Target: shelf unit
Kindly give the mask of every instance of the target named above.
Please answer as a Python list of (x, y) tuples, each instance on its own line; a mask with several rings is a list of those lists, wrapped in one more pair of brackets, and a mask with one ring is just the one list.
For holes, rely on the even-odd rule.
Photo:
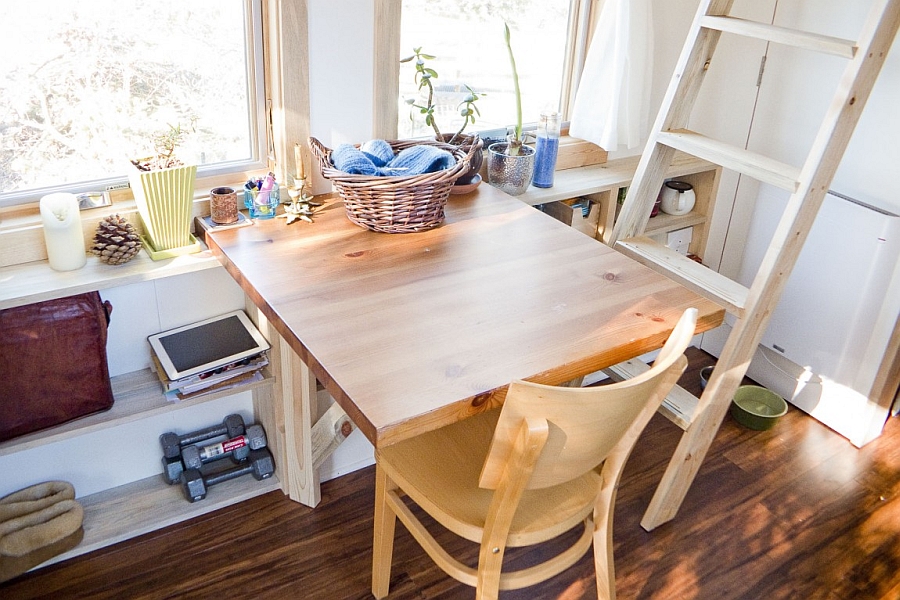
[[(85, 511), (83, 541), (73, 549), (41, 564), (38, 568), (95, 550), (281, 488), (281, 483), (277, 475), (260, 482), (251, 477), (242, 477), (217, 485), (202, 502), (192, 503), (185, 500), (179, 486), (167, 486), (160, 476), (153, 476), (78, 498)], [(84, 269), (66, 272), (53, 271), (46, 260), (0, 268), (0, 310), (45, 300), (220, 267), (220, 262), (207, 251), (161, 261), (152, 261), (143, 251), (126, 265), (109, 266), (90, 256)], [(210, 402), (238, 393), (271, 389), (275, 379), (269, 369), (263, 370), (263, 380), (199, 395), (181, 402), (170, 402), (162, 391), (158, 377), (149, 368), (111, 378), (115, 400), (112, 409), (0, 443), (0, 456), (6, 456), (169, 412)], [(278, 432), (266, 423), (268, 437), (277, 437)]]
[(179, 486), (166, 486), (160, 477), (150, 477), (79, 499), (84, 509), (84, 537), (81, 543), (72, 550), (54, 557), (37, 568), (65, 560), (214, 511), (280, 488), (280, 483), (276, 475), (259, 482), (251, 477), (242, 477), (216, 485), (204, 500), (194, 503), (186, 501)]
[[(635, 156), (611, 161), (601, 164), (559, 171), (555, 172), (553, 188), (537, 188), (533, 186), (516, 198), (532, 206), (559, 202), (584, 197), (595, 203), (596, 214), (592, 212), (590, 220), (585, 220), (578, 210), (571, 211), (564, 221), (602, 241), (608, 242), (614, 223), (619, 190), (630, 185), (641, 157)], [(660, 213), (649, 221), (645, 234), (650, 237), (663, 236), (669, 232), (689, 227), (694, 228), (689, 251), (702, 257), (705, 247), (721, 174), (721, 167), (707, 161), (678, 152), (666, 172), (665, 178), (677, 178), (692, 184), (696, 197), (695, 208), (687, 215), (675, 216)]]
[(57, 426), (21, 436), (0, 443), (0, 456), (12, 454), (99, 430), (120, 425), (170, 411), (208, 402), (240, 392), (248, 391), (272, 384), (274, 378), (268, 370), (263, 371), (264, 376), (262, 381), (253, 382), (229, 389), (218, 390), (177, 403), (169, 401), (163, 393), (157, 376), (149, 369), (142, 370), (113, 377), (111, 380), (115, 401), (112, 407), (107, 411), (86, 416)]
[(123, 265), (110, 265), (103, 263), (95, 256), (88, 256), (86, 265), (81, 269), (63, 272), (53, 271), (46, 260), (36, 261), (0, 268), (0, 309), (4, 309), (67, 296), (168, 277), (220, 267), (220, 263), (208, 250), (167, 260), (154, 261), (142, 250), (135, 258)]

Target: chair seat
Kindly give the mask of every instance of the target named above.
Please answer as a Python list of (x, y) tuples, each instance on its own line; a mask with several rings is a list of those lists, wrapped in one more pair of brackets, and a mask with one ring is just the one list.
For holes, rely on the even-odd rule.
[[(487, 454), (500, 413), (499, 409), (486, 412), (451, 425), (378, 450), (376, 454), (379, 464), (407, 495), (446, 528), (471, 541), (480, 543), (485, 522), (493, 496), (493, 490), (483, 489), (478, 485), (484, 458)], [(569, 530), (591, 515), (602, 479), (597, 471), (590, 471), (583, 476), (553, 487), (525, 491), (514, 516), (508, 540), (508, 546), (530, 545), (551, 539)]]

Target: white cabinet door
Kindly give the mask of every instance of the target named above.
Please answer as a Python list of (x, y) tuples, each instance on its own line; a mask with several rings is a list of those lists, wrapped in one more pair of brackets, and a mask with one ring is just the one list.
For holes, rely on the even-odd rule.
[[(845, 380), (844, 370), (870, 374), (868, 383), (856, 380), (846, 394), (856, 399), (845, 403), (847, 415), (829, 408), (830, 417), (824, 419), (823, 404), (818, 400), (811, 403), (797, 397), (797, 404), (859, 445), (871, 439), (871, 417), (858, 418), (860, 397), (864, 405), (871, 386), (871, 376), (878, 369), (886, 342), (896, 320), (896, 307), (880, 304), (865, 311), (874, 312), (876, 329), (859, 334), (882, 347), (848, 353), (831, 361), (841, 369), (822, 366), (817, 372), (809, 369), (817, 361), (812, 350), (809, 357), (793, 356), (789, 364), (781, 362), (777, 370), (770, 363), (784, 357), (770, 346), (813, 348), (814, 333), (834, 329), (824, 303), (815, 300), (826, 290), (865, 303), (864, 293), (842, 281), (835, 269), (819, 270), (818, 281), (806, 269), (792, 276), (763, 340), (784, 340), (784, 343), (769, 343), (770, 349), (757, 354), (749, 374), (791, 399), (803, 385), (799, 380), (775, 376), (776, 371), (797, 371), (807, 382), (813, 377), (831, 381)], [(846, 65), (846, 59), (770, 44), (748, 139), (748, 149), (800, 167), (811, 145)], [(830, 189), (890, 213), (900, 213), (900, 192), (892, 179), (900, 162), (900, 120), (895, 108), (896, 98), (900, 97), (900, 50), (896, 43), (888, 57)], [(782, 206), (789, 194), (742, 177), (736, 187), (735, 207), (729, 221), (721, 272), (749, 285), (771, 236), (750, 231), (751, 225), (766, 219), (755, 212), (768, 212), (772, 205)], [(773, 24), (855, 40), (858, 37), (868, 12), (868, 2), (864, 6), (847, 0), (827, 0), (814, 3), (799, 0), (778, 0)], [(868, 238), (862, 232), (867, 211), (856, 211), (864, 216), (851, 219), (826, 235), (849, 256), (865, 253)], [(704, 337), (703, 348), (717, 355), (726, 336), (720, 332)], [(871, 289), (890, 289), (896, 276), (887, 268)], [(800, 322), (802, 316), (807, 325), (802, 331), (788, 330), (787, 324)], [(823, 214), (813, 227), (813, 233), (827, 224)], [(802, 311), (795, 320), (787, 313)], [(878, 406), (884, 420), (887, 408)], [(818, 252), (818, 259), (823, 260), (826, 253)], [(800, 340), (791, 337), (808, 336), (810, 339)]]

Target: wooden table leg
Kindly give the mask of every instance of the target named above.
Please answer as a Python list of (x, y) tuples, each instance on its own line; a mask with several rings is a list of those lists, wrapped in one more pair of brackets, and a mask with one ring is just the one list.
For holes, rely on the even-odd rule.
[(313, 461), (312, 438), (313, 419), (317, 416), (317, 406), (316, 379), (310, 369), (270, 325), (264, 315), (248, 300), (246, 310), (260, 331), (272, 345), (270, 352), (270, 367), (277, 381), (271, 391), (261, 391), (254, 394), (254, 410), (267, 432), (268, 442), (276, 461), (276, 472), (281, 482), (282, 489), (291, 499), (314, 508), (320, 500), (320, 486), (318, 470)]
[(285, 433), (287, 469), (287, 493), (291, 499), (314, 508), (320, 502), (320, 484), (318, 470), (313, 462), (312, 439), (312, 426), (317, 410), (316, 378), (308, 367), (283, 339), (279, 338), (281, 346), (281, 373), (276, 383), (276, 388), (280, 387), (285, 418)]

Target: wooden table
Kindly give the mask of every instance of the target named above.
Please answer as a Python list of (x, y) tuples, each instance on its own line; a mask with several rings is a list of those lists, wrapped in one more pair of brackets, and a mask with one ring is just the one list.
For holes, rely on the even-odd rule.
[(469, 195), (450, 197), (445, 224), (433, 230), (412, 234), (374, 234), (347, 221), (341, 201), (332, 200), (312, 223), (285, 224), (283, 219), (256, 222), (255, 226), (215, 232), (205, 237), (210, 247), (259, 310), (259, 326), (274, 345), (279, 412), (265, 418), (286, 430), (287, 443), (298, 447), (277, 449), (276, 460), (287, 461), (286, 493), (312, 506), (318, 501), (317, 465), (324, 447), (334, 446), (347, 432), (347, 421), (337, 408), (317, 421), (316, 379), (377, 448), (501, 405), (510, 380), (521, 379), (558, 385), (660, 347), (685, 308), (699, 308), (698, 332), (720, 325), (724, 311), (718, 306), (602, 244), (485, 184)]

